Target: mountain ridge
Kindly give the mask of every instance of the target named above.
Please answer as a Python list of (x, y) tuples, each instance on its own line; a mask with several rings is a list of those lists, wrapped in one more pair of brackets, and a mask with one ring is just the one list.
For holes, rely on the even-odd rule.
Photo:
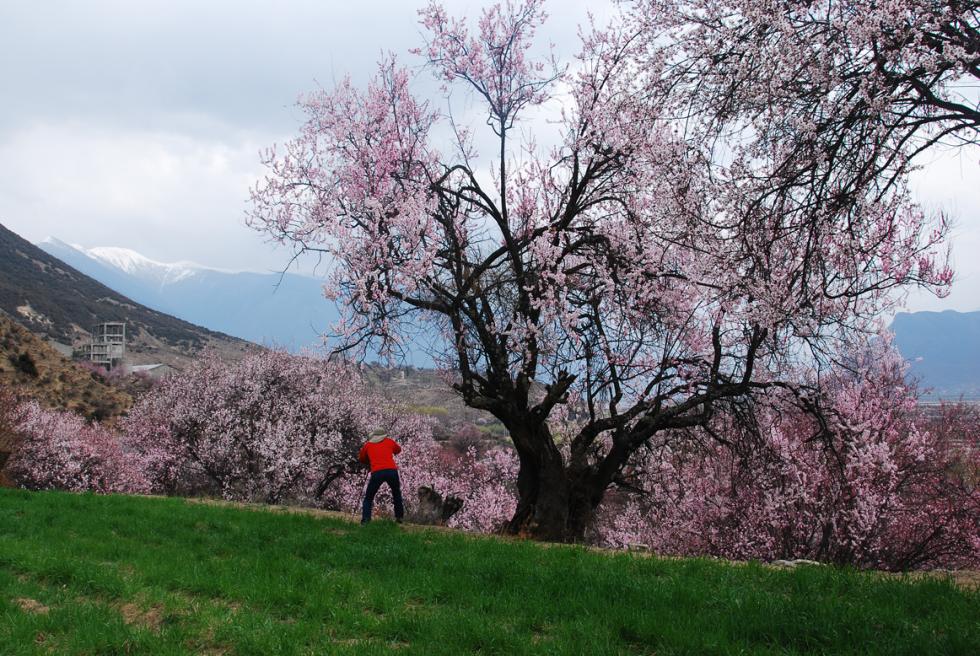
[(265, 273), (250, 271), (229, 271), (188, 262), (165, 263), (155, 261), (129, 249), (114, 247), (85, 248), (50, 237), (36, 246), (107, 286), (151, 308), (203, 326), (259, 344), (279, 346), (296, 351), (322, 344), (322, 337), (339, 318), (339, 312), (323, 297), (322, 282), (314, 278), (294, 273)]
[(968, 312), (945, 310), (940, 312), (928, 311), (897, 313), (890, 327), (895, 335), (895, 345), (910, 364), (910, 374), (920, 382), (924, 398), (932, 400), (939, 399), (980, 399), (980, 311)]
[(127, 359), (134, 364), (161, 362), (180, 368), (192, 360), (204, 349), (211, 348), (225, 359), (239, 359), (253, 346), (241, 339), (190, 323), (148, 307), (99, 281), (27, 241), (0, 224), (0, 308), (31, 331), (70, 345), (79, 346), (91, 339), (91, 331), (97, 323), (119, 321), (127, 324)]

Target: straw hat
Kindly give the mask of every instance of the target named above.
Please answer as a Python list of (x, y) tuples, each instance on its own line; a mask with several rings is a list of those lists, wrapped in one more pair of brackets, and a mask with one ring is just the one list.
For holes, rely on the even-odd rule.
[(369, 441), (377, 443), (383, 441), (387, 437), (387, 433), (381, 429), (377, 429), (372, 431), (369, 438)]

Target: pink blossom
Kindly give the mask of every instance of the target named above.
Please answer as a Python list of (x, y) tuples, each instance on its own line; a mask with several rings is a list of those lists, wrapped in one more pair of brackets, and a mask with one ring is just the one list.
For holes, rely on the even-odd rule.
[(110, 429), (97, 423), (90, 424), (73, 412), (43, 409), (36, 401), (26, 401), (15, 411), (14, 429), (18, 436), (17, 447), (7, 464), (6, 471), (13, 482), (19, 486), (34, 490), (53, 489), (107, 493), (119, 492), (140, 493), (149, 491), (150, 485), (144, 474), (139, 458), (122, 445), (117, 435)]
[(644, 491), (642, 496), (625, 489), (610, 496), (600, 514), (596, 539), (611, 546), (646, 545), (660, 552), (761, 560), (806, 558), (883, 569), (976, 567), (980, 562), (975, 536), (980, 533), (980, 493), (972, 479), (980, 470), (977, 446), (980, 432), (977, 413), (953, 408), (945, 421), (924, 420), (916, 409), (914, 390), (903, 382), (904, 366), (895, 352), (879, 347), (852, 360), (857, 374), (839, 368), (828, 383), (823, 424), (785, 398), (771, 399), (754, 407), (755, 432), (749, 434), (729, 417), (718, 417), (711, 430), (731, 441), (728, 445), (695, 430), (676, 446), (661, 446), (634, 462), (630, 475)]
[[(349, 79), (300, 101), (307, 118), (294, 141), (264, 154), (268, 177), (253, 190), (249, 224), (298, 250), (330, 254), (327, 294), (344, 308), (337, 330), (337, 351), (362, 355), (370, 348), (395, 358), (417, 332), (433, 337), (434, 357), (467, 405), (493, 413), (508, 429), (518, 460), (517, 505), (507, 529), (556, 540), (582, 540), (606, 492), (655, 444), (682, 458), (686, 428), (706, 430), (729, 408), (830, 394), (814, 373), (829, 360), (844, 358), (914, 286), (946, 294), (950, 281), (946, 217), (927, 214), (912, 199), (907, 182), (917, 156), (942, 134), (976, 139), (977, 108), (956, 100), (956, 83), (977, 71), (975, 12), (924, 1), (787, 3), (770, 0), (651, 0), (634, 3), (608, 24), (582, 27), (580, 52), (566, 66), (537, 54), (537, 31), (546, 17), (538, 0), (491, 4), (474, 23), (452, 15), (436, 2), (420, 11), (425, 45), (416, 51), (445, 88), (468, 93), (485, 113), (485, 125), (468, 125), (413, 94), (408, 73), (387, 57), (363, 90)], [(874, 440), (872, 417), (839, 411), (855, 424), (833, 425), (834, 431), (861, 436), (864, 446), (848, 453), (851, 474), (874, 470), (886, 478), (897, 476), (889, 441)], [(555, 111), (549, 148), (540, 147), (532, 109), (546, 103)], [(876, 521), (877, 499), (853, 502), (852, 525), (865, 528)], [(495, 141), (492, 154), (481, 160), (471, 145), (478, 128)], [(739, 436), (749, 415), (731, 413), (729, 428)], [(575, 399), (576, 423), (564, 422), (560, 408)], [(667, 489), (673, 482), (655, 468), (651, 484)], [(758, 503), (776, 503), (769, 491), (759, 491)], [(796, 452), (786, 436), (777, 438), (782, 450)]]

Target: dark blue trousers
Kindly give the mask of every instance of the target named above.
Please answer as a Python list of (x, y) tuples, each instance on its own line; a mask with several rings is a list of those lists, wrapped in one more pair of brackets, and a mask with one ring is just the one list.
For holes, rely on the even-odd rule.
[(386, 483), (391, 490), (394, 506), (394, 514), (396, 519), (402, 519), (404, 511), (399, 478), (397, 469), (386, 469), (373, 472), (370, 477), (363, 502), (362, 511), (362, 523), (368, 523), (371, 519), (374, 499), (382, 483)]

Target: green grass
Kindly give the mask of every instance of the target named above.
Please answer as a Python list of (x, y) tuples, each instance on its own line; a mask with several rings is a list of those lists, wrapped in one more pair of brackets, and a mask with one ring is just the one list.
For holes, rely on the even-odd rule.
[(609, 555), (574, 547), (553, 547), (429, 530), (407, 530), (382, 520), (365, 528), (335, 519), (194, 504), (177, 499), (107, 497), (0, 490), (0, 654), (468, 654), (795, 654), (980, 654), (980, 594), (959, 589), (946, 580), (903, 580), (827, 567), (804, 567), (789, 571), (703, 560), (664, 560), (628, 554)]

